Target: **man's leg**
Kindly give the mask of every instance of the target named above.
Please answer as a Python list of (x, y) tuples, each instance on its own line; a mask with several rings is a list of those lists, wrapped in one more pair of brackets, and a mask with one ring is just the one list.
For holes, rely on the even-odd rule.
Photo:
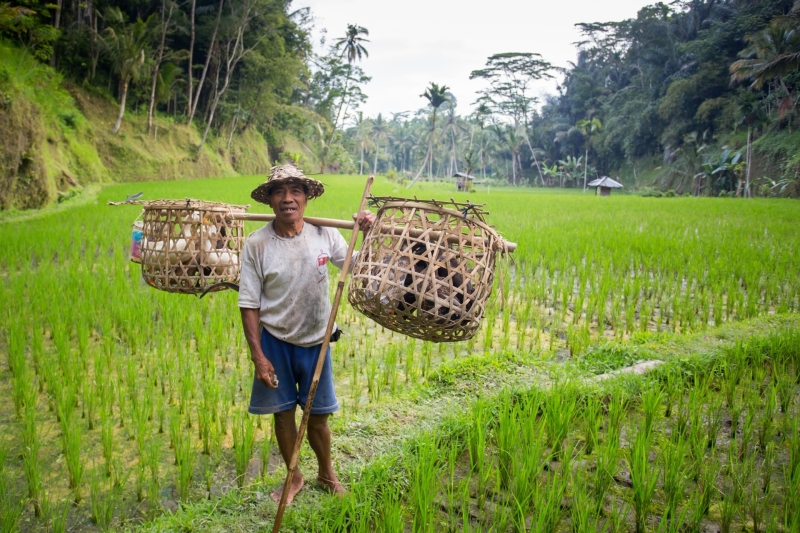
[[(280, 452), (288, 470), (297, 436), (298, 431), (295, 418), (296, 406), (290, 409), (280, 412), (274, 414), (274, 429)], [(302, 488), (304, 484), (304, 479), (298, 467), (295, 471), (286, 504), (290, 504), (295, 496)], [(280, 503), (283, 487), (282, 486), (270, 494), (275, 503)]]
[(309, 418), (308, 427), (308, 439), (309, 443), (316, 455), (319, 467), (318, 481), (327, 487), (332, 492), (336, 494), (343, 494), (345, 490), (339, 481), (332, 467), (331, 452), (331, 433), (327, 422), (329, 415), (327, 414), (316, 415), (312, 414)]

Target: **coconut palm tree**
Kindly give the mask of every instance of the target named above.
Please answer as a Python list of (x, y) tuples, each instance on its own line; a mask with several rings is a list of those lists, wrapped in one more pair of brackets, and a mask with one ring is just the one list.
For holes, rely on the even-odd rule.
[(429, 107), (432, 109), (431, 116), (431, 127), (429, 131), (429, 138), (428, 151), (423, 159), (421, 168), (417, 174), (408, 186), (409, 189), (420, 176), (425, 167), (426, 161), (428, 165), (428, 174), (430, 179), (432, 175), (433, 145), (435, 130), (437, 109), (443, 104), (449, 100), (446, 94), (449, 89), (446, 85), (439, 85), (431, 81), (430, 85), (421, 96), (427, 99)]
[(380, 112), (372, 124), (372, 132), (375, 143), (375, 152), (373, 170), (373, 174), (377, 174), (377, 170), (378, 158), (380, 150), (380, 144), (381, 140), (386, 140), (389, 130), (388, 122), (384, 120)]
[(136, 83), (147, 71), (146, 55), (149, 50), (152, 37), (153, 19), (155, 15), (151, 15), (146, 21), (139, 20), (131, 24), (125, 24), (125, 17), (118, 7), (108, 9), (106, 18), (109, 23), (102, 40), (103, 46), (112, 62), (112, 66), (119, 78), (119, 90), (120, 104), (118, 116), (112, 131), (115, 135), (120, 129), (125, 110), (128, 90), (131, 83)]
[(348, 66), (353, 64), (356, 60), (361, 61), (362, 57), (369, 57), (368, 50), (361, 44), (370, 41), (361, 36), (368, 36), (369, 32), (366, 28), (352, 24), (348, 24), (345, 36), (336, 40), (333, 47), (341, 51), (341, 56), (346, 57), (348, 64), (347, 74), (345, 80), (345, 84), (335, 118), (331, 135), (331, 142), (335, 133), (342, 110), (347, 99), (347, 90), (350, 79), (350, 74), (351, 70)]
[(584, 176), (583, 191), (586, 192), (587, 188), (588, 157), (589, 144), (591, 136), (602, 128), (602, 123), (596, 116), (590, 120), (586, 119), (579, 120), (576, 124), (576, 128), (583, 134), (586, 140), (585, 144), (584, 171)]

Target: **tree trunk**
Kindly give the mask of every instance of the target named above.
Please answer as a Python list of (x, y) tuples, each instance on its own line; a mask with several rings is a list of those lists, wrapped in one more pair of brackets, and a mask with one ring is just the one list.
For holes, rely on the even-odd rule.
[(364, 142), (362, 138), (360, 145), (360, 168), (359, 175), (363, 175), (364, 157)]
[(333, 125), (331, 135), (328, 141), (329, 146), (332, 143), (335, 136), (337, 125), (339, 120), (340, 114), (345, 103), (346, 98), (347, 94), (347, 90), (350, 79), (350, 71), (348, 68), (348, 74), (346, 78), (343, 92), (342, 96)]
[(199, 99), (213, 54), (216, 43), (216, 39), (221, 17), (224, 1), (225, 0), (220, 0), (216, 19), (211, 41), (202, 73), (193, 97), (191, 100), (192, 104), (187, 123), (191, 124), (195, 115)]
[(587, 189), (587, 183), (588, 161), (588, 144), (587, 142), (587, 147), (585, 152), (584, 165), (584, 177), (583, 192), (585, 193)]
[(747, 155), (746, 172), (745, 189), (744, 196), (750, 198), (752, 195), (750, 188), (751, 166), (751, 158), (752, 126), (748, 125), (747, 148)]
[(122, 120), (124, 115), (129, 82), (130, 81), (126, 80), (121, 83), (121, 90), (120, 105), (119, 110), (118, 117), (114, 126), (111, 133), (117, 134), (121, 127)]
[(151, 84), (151, 90), (148, 111), (147, 132), (148, 136), (152, 127), (153, 115), (158, 77), (160, 65), (163, 59), (167, 30), (171, 20), (175, 4), (171, 2), (168, 16), (165, 21), (166, 0), (162, 0), (162, 11), (161, 15), (162, 25), (161, 38), (157, 58), (153, 70), (153, 74)]
[[(57, 0), (53, 26), (55, 30), (59, 30), (62, 10), (63, 4), (63, 0)], [(50, 62), (50, 66), (55, 68), (56, 64), (56, 44), (54, 41), (53, 48), (51, 53)]]
[[(229, 87), (232, 75), (240, 60), (262, 40), (268, 34), (264, 33), (252, 47), (246, 49), (244, 46), (244, 33), (249, 24), (250, 19), (250, 15), (255, 2), (246, 5), (236, 28), (236, 36), (233, 42), (228, 41), (224, 48), (225, 50), (225, 78), (222, 86), (220, 89), (218, 82), (215, 82), (215, 94), (209, 110), (209, 115), (201, 142), (198, 148), (198, 152), (201, 151), (205, 143), (214, 118), (215, 112), (222, 97)], [(222, 67), (222, 56), (220, 56), (220, 70)]]
[(373, 174), (377, 174), (377, 167), (379, 151), (379, 139), (376, 139), (376, 150), (374, 159)]
[(190, 113), (192, 108), (193, 94), (193, 56), (195, 40), (195, 31), (196, 19), (195, 15), (196, 9), (196, 0), (192, 0), (190, 14), (190, 42), (188, 52), (187, 102), (187, 117)]

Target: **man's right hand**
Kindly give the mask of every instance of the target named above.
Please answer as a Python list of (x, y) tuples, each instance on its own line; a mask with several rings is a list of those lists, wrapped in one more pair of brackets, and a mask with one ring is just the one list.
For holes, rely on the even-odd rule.
[(255, 374), (256, 378), (266, 386), (269, 388), (276, 389), (278, 388), (278, 380), (274, 373), (274, 367), (263, 355), (259, 360), (254, 358)]

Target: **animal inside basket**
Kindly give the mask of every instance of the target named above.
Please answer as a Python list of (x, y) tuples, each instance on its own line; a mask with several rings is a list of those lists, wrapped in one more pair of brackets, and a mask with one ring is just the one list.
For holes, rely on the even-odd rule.
[[(173, 293), (200, 294), (213, 285), (222, 282), (238, 283), (240, 272), (240, 255), (244, 241), (244, 221), (231, 218), (234, 213), (244, 213), (249, 206), (242, 206), (188, 199), (184, 200), (158, 200), (144, 203), (143, 220), (143, 239), (141, 249), (142, 276), (148, 284), (155, 288)], [(225, 286), (218, 286), (211, 291), (224, 290)]]
[(455, 342), (471, 338), (478, 331), (487, 300), (491, 294), (497, 252), (504, 251), (505, 244), (496, 231), (486, 224), (480, 205), (386, 197), (373, 199), (379, 207), (375, 223), (367, 234), (354, 264), (348, 298), (354, 307), (388, 329), (416, 338), (437, 342)]

